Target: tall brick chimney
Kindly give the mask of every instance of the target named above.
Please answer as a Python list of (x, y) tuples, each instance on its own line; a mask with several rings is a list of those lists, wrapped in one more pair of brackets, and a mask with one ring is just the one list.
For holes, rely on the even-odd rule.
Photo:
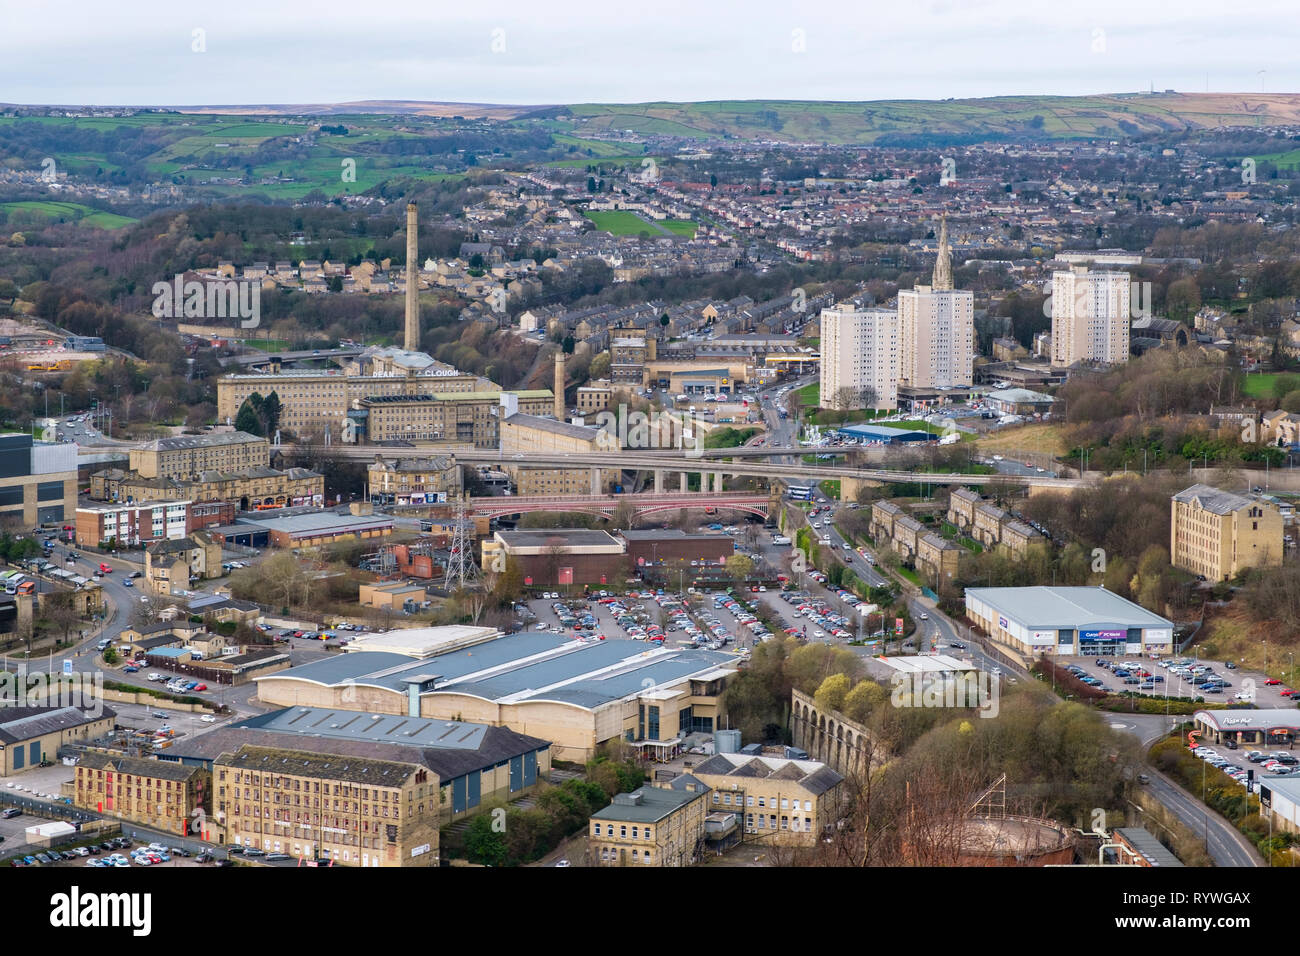
[(565, 390), (565, 359), (563, 349), (559, 347), (555, 353), (554, 390), (554, 415), (560, 421), (566, 421)]
[(406, 245), (406, 283), (404, 348), (409, 351), (418, 351), (420, 343), (418, 284), (419, 267), (418, 262), (418, 215), (416, 202), (409, 202), (407, 206)]

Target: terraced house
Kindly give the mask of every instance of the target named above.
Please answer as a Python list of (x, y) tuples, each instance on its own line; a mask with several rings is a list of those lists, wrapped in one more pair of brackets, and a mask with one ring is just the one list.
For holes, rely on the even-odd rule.
[(419, 459), (414, 458), (387, 460), (380, 454), (368, 467), (367, 499), (376, 504), (418, 504), (430, 501), (445, 500), (445, 496), (456, 496), (462, 491), (462, 475), (453, 455)]

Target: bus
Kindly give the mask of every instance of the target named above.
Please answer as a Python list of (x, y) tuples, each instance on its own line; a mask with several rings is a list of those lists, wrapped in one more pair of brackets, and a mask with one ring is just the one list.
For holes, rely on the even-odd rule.
[(787, 493), (787, 497), (792, 500), (810, 501), (813, 497), (813, 487), (810, 485), (795, 485), (793, 484), (788, 486)]

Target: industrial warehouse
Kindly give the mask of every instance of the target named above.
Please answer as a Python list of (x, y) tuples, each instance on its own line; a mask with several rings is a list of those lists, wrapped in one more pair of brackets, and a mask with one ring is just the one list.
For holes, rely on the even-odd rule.
[(1100, 587), (1038, 587), (970, 588), (965, 591), (966, 616), (972, 624), (997, 640), (1028, 654), (1085, 655), (1100, 656), (1171, 653), (1174, 623)]
[(489, 628), (454, 627), (401, 630), (368, 638), (359, 650), (257, 678), (259, 700), (274, 706), (317, 707), (444, 720), (464, 720), (504, 728), (553, 742), (556, 758), (579, 761), (591, 759), (602, 742), (623, 738), (649, 758), (672, 757), (687, 733), (713, 731), (719, 711), (719, 698), (736, 669), (734, 655), (703, 650), (647, 649), (621, 641), (577, 641), (554, 633), (535, 631), (503, 636)]

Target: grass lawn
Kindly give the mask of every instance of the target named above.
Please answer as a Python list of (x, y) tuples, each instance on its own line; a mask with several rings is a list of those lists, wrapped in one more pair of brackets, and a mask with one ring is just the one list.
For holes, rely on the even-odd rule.
[(739, 429), (728, 427), (724, 427), (710, 432), (705, 436), (704, 448), (729, 448), (742, 446), (760, 430), (752, 427)]
[(841, 493), (841, 481), (838, 479), (825, 479), (820, 483), (822, 491), (828, 496), (834, 499), (839, 500)]
[(250, 340), (244, 340), (243, 344), (253, 348), (259, 349), (270, 352), (273, 351), (288, 351), (290, 343), (286, 340), (276, 339), (252, 339)]
[(0, 207), (10, 212), (19, 211), (35, 214), (58, 221), (78, 223), (96, 228), (109, 229), (116, 229), (135, 223), (136, 219), (111, 213), (99, 211), (78, 203), (50, 201), (21, 201), (1, 204)]
[(820, 405), (820, 385), (817, 381), (797, 390), (796, 393), (801, 403), (806, 406), (817, 407)]
[(981, 545), (973, 539), (963, 535), (957, 527), (947, 522), (943, 522), (941, 526), (941, 532), (942, 536), (957, 543), (962, 546), (975, 553), (980, 553), (984, 550)]
[(903, 577), (910, 582), (919, 587), (923, 586), (923, 583), (918, 575), (913, 571), (901, 566), (895, 569), (899, 575)]
[(1243, 392), (1247, 397), (1259, 399), (1270, 399), (1274, 397), (1274, 389), (1279, 379), (1300, 380), (1300, 376), (1293, 373), (1262, 373), (1258, 374), (1248, 374), (1244, 377), (1243, 386)]
[(1054, 457), (1062, 454), (1066, 451), (1062, 437), (1062, 426), (1051, 423), (1035, 423), (1001, 429), (989, 436), (980, 438), (976, 444), (981, 455), (988, 456), (997, 453), (1025, 452), (1049, 455)]
[(634, 236), (646, 231), (652, 236), (660, 234), (658, 230), (647, 221), (631, 212), (620, 210), (584, 213), (600, 230), (610, 232), (616, 236)]
[(684, 220), (666, 219), (658, 222), (659, 225), (675, 235), (693, 238), (698, 227), (697, 223), (691, 220)]

